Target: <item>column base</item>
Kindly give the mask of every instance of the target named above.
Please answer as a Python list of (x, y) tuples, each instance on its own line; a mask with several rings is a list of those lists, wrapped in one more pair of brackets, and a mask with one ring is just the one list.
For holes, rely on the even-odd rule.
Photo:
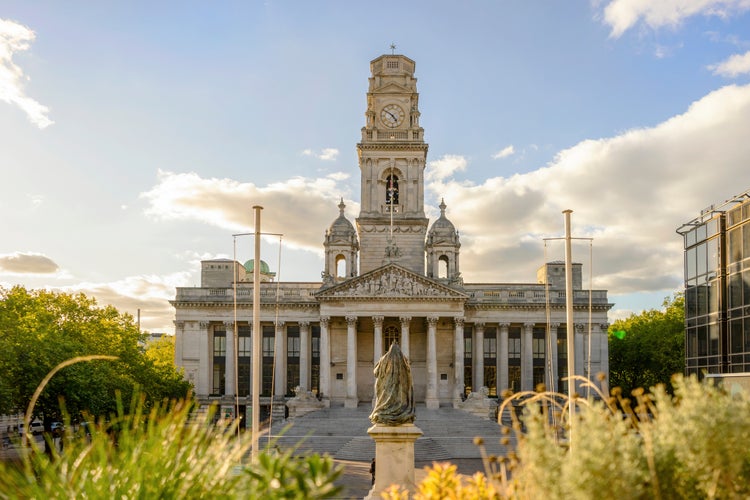
[(344, 407), (350, 409), (357, 408), (359, 403), (358, 399), (347, 398), (344, 403)]
[(415, 484), (414, 463), (414, 441), (424, 433), (419, 428), (412, 424), (404, 424), (397, 426), (387, 426), (376, 424), (368, 429), (368, 433), (376, 444), (376, 452), (375, 483), (365, 499), (381, 499), (381, 493), (393, 484), (398, 484), (412, 495), (416, 488)]
[(425, 400), (425, 404), (427, 409), (438, 409), (440, 405), (440, 401), (436, 398), (429, 398)]

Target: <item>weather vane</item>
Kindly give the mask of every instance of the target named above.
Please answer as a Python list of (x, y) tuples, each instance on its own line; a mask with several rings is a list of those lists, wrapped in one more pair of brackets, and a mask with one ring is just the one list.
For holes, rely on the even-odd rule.
[(396, 54), (395, 53), (396, 46), (395, 43), (392, 42), (390, 46), (390, 48), (392, 51), (392, 55)]

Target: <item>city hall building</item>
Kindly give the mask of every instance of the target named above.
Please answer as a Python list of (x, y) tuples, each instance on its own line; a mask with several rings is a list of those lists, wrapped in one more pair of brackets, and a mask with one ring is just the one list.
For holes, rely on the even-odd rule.
[(471, 392), (486, 386), (490, 398), (505, 391), (533, 390), (539, 382), (554, 390), (564, 390), (567, 366), (566, 331), (574, 328), (576, 370), (578, 374), (608, 372), (607, 312), (611, 307), (605, 290), (583, 290), (581, 264), (574, 264), (574, 325), (566, 325), (564, 262), (545, 263), (529, 283), (464, 283), (461, 272), (459, 232), (448, 217), (448, 206), (441, 201), (439, 218), (431, 222), (425, 215), (424, 202), (427, 150), (420, 115), (414, 61), (402, 55), (384, 55), (371, 62), (364, 126), (357, 147), (361, 185), (361, 210), (354, 222), (346, 218), (344, 201), (332, 207), (332, 224), (321, 231), (325, 256), (321, 282), (276, 282), (266, 262), (260, 261), (260, 331), (252, 332), (253, 260), (243, 264), (226, 258), (201, 262), (201, 287), (179, 287), (172, 303), (176, 310), (176, 363), (194, 385), (196, 395), (202, 403), (239, 400), (240, 411), (251, 403), (251, 337), (262, 335), (261, 404), (293, 397), (296, 391), (309, 392), (326, 405), (352, 406), (373, 400), (373, 366), (394, 341), (411, 361), (415, 400), (431, 408), (458, 404)]

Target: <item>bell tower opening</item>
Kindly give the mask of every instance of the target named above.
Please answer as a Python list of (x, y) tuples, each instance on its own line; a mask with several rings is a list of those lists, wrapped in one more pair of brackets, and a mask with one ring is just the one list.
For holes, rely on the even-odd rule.
[(438, 278), (448, 278), (449, 276), (448, 272), (449, 266), (449, 258), (445, 255), (439, 256), (438, 269)]
[(386, 181), (386, 195), (385, 204), (389, 206), (399, 204), (399, 195), (398, 176), (392, 174), (387, 176)]

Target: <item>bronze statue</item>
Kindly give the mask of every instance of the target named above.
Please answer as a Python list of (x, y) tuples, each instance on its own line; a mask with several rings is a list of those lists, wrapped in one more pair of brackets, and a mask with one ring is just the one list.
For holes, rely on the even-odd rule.
[(393, 426), (414, 422), (415, 414), (412, 379), (409, 361), (402, 353), (398, 344), (394, 342), (387, 353), (381, 357), (374, 368), (375, 382), (375, 393), (376, 397), (374, 408), (369, 418), (373, 424), (379, 424)]

